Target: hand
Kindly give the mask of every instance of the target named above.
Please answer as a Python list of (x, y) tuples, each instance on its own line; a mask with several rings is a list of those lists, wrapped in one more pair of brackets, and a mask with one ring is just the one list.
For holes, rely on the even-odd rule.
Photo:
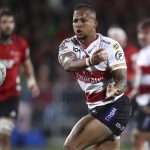
[(105, 99), (107, 100), (111, 100), (115, 98), (115, 96), (119, 95), (119, 89), (118, 89), (111, 83), (109, 83), (106, 90), (106, 95)]
[(90, 60), (92, 65), (96, 65), (103, 61), (106, 61), (108, 57), (108, 54), (102, 49), (99, 50), (95, 53), (93, 54)]
[(32, 95), (34, 98), (38, 96), (39, 96), (40, 92), (38, 85), (36, 83), (29, 87), (30, 91), (31, 89)]

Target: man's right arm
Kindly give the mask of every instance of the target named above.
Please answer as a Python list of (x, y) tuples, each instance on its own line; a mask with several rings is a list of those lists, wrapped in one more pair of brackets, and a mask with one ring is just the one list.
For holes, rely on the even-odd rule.
[(86, 59), (78, 59), (75, 54), (76, 53), (71, 52), (67, 52), (59, 56), (59, 60), (64, 69), (68, 72), (74, 72), (79, 71), (88, 67), (88, 65), (86, 63)]
[(80, 59), (77, 58), (75, 53), (73, 52), (67, 52), (60, 55), (59, 56), (59, 60), (64, 69), (68, 72), (75, 72), (80, 71), (88, 67), (96, 65), (103, 61), (107, 59), (107, 53), (103, 50), (102, 50), (97, 53), (92, 55), (94, 56), (90, 57), (92, 58)]

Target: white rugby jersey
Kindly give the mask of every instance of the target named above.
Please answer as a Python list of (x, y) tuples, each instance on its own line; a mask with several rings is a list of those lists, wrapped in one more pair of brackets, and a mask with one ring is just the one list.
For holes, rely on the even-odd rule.
[[(123, 50), (117, 41), (116, 41), (112, 39), (101, 35), (101, 34), (97, 33), (98, 37), (95, 41), (93, 41), (85, 50), (82, 46), (82, 45), (76, 36), (66, 39), (60, 44), (59, 49), (59, 51), (58, 60), (60, 56), (61, 55), (68, 52), (72, 52), (76, 54), (77, 58), (82, 59), (84, 59), (91, 56), (100, 49), (104, 49), (108, 54), (108, 60), (102, 62), (97, 65), (93, 66), (91, 66), (81, 71), (77, 72), (74, 73), (75, 76), (80, 86), (85, 93), (86, 97), (86, 102), (88, 106), (90, 109), (100, 105), (104, 105), (110, 103), (111, 103), (115, 100), (105, 101), (106, 93), (106, 88), (109, 82), (112, 81), (112, 76), (111, 71), (117, 69), (126, 68), (126, 64)], [(118, 96), (114, 99), (117, 100), (120, 96), (124, 95), (122, 94)]]
[(147, 105), (150, 103), (150, 45), (147, 46), (140, 50), (139, 55), (138, 53), (137, 64), (141, 69), (141, 77), (139, 89), (139, 95), (138, 95), (136, 100), (138, 103), (138, 104), (142, 106)]

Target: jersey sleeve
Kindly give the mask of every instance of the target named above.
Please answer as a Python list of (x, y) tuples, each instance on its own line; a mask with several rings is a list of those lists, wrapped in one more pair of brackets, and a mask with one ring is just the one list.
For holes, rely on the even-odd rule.
[(113, 70), (115, 70), (123, 68), (127, 68), (126, 65), (126, 63), (123, 49), (122, 48), (118, 42), (116, 41), (112, 42), (112, 43), (109, 48), (108, 60), (109, 66), (113, 72)]
[(22, 52), (21, 58), (21, 62), (25, 62), (29, 57), (30, 53), (30, 50), (28, 44), (25, 40), (21, 39), (21, 54)]
[(59, 46), (59, 55), (58, 53), (59, 56), (63, 54), (68, 52), (72, 52), (75, 53), (73, 49), (75, 49), (73, 47), (73, 43), (70, 39), (67, 39), (63, 40), (63, 41)]

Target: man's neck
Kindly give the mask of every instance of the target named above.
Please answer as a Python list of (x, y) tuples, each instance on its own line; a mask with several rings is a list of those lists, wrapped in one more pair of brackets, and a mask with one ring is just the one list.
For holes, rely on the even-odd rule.
[(94, 41), (98, 38), (98, 35), (96, 33), (90, 36), (85, 39), (80, 39), (80, 41), (84, 48), (85, 47), (86, 48), (87, 47)]
[(6, 36), (0, 35), (0, 43), (3, 43), (6, 44), (4, 43), (9, 44), (12, 42), (12, 36), (10, 35), (11, 36)]

